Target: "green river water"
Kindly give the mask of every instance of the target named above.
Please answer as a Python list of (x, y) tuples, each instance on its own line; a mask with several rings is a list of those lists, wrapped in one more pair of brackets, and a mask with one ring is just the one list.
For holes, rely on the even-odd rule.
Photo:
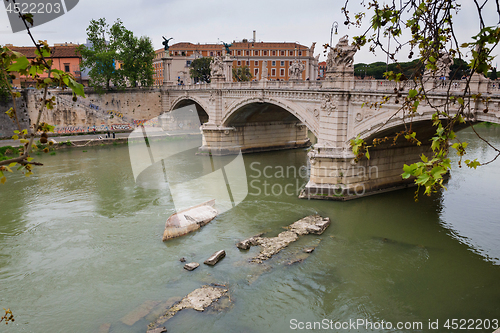
[[(345, 202), (299, 200), (295, 194), (277, 193), (280, 186), (295, 192), (308, 181), (303, 174), (275, 174), (282, 167), (307, 165), (306, 149), (243, 155), (249, 181), (256, 180), (242, 203), (218, 216), (205, 227), (189, 235), (163, 243), (161, 239), (166, 218), (175, 212), (169, 191), (162, 174), (153, 170), (148, 177), (154, 186), (138, 187), (132, 174), (127, 145), (60, 151), (54, 156), (44, 154), (38, 157), (45, 166), (38, 168), (30, 179), (18, 174), (9, 175), (7, 183), (0, 187), (0, 307), (11, 308), (17, 321), (1, 328), (1, 332), (99, 332), (102, 324), (110, 324), (110, 332), (143, 332), (156, 315), (151, 314), (129, 326), (120, 320), (148, 301), (164, 302), (174, 296), (184, 296), (198, 287), (210, 283), (226, 284), (230, 293), (230, 307), (222, 311), (181, 311), (165, 325), (169, 332), (309, 332), (307, 328), (294, 330), (300, 323), (330, 321), (342, 323), (352, 321), (422, 323), (422, 329), (348, 327), (318, 331), (347, 332), (463, 332), (472, 330), (447, 330), (444, 325), (448, 319), (489, 319), (492, 326), (500, 317), (500, 161), (471, 171), (454, 166), (446, 191), (413, 202), (414, 189), (402, 190)], [(236, 242), (261, 232), (273, 237), (294, 221), (314, 213), (330, 217), (333, 223), (323, 235), (305, 235), (262, 266), (246, 262), (259, 250), (239, 251)], [(467, 157), (483, 160), (494, 155), (468, 129), (459, 135), (471, 144)], [(482, 126), (481, 133), (495, 144), (500, 146), (500, 127)], [(212, 268), (201, 263), (220, 248), (226, 251), (227, 257)], [(305, 246), (317, 245), (316, 250), (303, 262), (287, 265)], [(202, 264), (192, 273), (184, 270), (180, 257)], [(276, 195), (264, 193), (264, 180), (274, 187)], [(258, 173), (266, 166), (274, 176), (268, 179)], [(484, 321), (475, 332), (493, 332)], [(439, 329), (428, 329), (429, 321), (438, 323)], [(187, 167), (183, 176), (189, 178), (191, 170)]]

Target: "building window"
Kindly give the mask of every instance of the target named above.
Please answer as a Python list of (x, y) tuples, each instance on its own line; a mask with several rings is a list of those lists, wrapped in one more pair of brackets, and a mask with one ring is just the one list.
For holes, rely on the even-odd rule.
[(191, 61), (189, 60), (187, 61), (186, 62), (186, 67), (190, 67), (191, 63)]
[(267, 56), (267, 51), (263, 51), (263, 55), (266, 56)]
[(65, 72), (70, 72), (70, 65), (68, 64), (64, 64), (64, 68)]
[(237, 52), (238, 57), (239, 56), (241, 55), (241, 51), (239, 49)]
[(255, 50), (254, 53), (255, 56), (258, 56), (259, 55), (259, 51)]
[(259, 61), (254, 61), (254, 66), (259, 66)]
[(254, 76), (257, 77), (258, 75), (259, 70), (260, 69), (256, 68), (254, 70)]
[(276, 76), (276, 70), (277, 69), (273, 68), (271, 70), (271, 76), (274, 76), (272, 77)]
[(289, 55), (292, 56), (293, 56), (293, 51), (289, 51)]
[(285, 76), (285, 70), (286, 69), (282, 68), (280, 70), (280, 76)]
[(174, 53), (174, 56), (177, 56), (178, 54), (178, 52), (176, 50)]
[(272, 55), (275, 56), (276, 55), (276, 51), (272, 51)]
[(302, 51), (299, 51), (299, 56), (302, 56)]
[(246, 66), (250, 66), (250, 61), (246, 61)]
[(220, 56), (221, 54), (220, 50), (219, 52), (218, 50), (217, 55)]
[(237, 66), (241, 66), (241, 61), (237, 61)]
[(211, 50), (210, 55), (211, 56), (215, 55), (214, 54)]
[(182, 51), (181, 54), (182, 56), (186, 56), (186, 52), (184, 51)]
[(250, 51), (247, 50), (246, 53), (247, 57), (248, 56), (250, 55)]
[(283, 56), (285, 55), (285, 51), (281, 51), (280, 55), (281, 53), (281, 56)]
[(285, 66), (285, 61), (280, 61), (280, 66)]
[(272, 66), (276, 66), (276, 61), (272, 61)]

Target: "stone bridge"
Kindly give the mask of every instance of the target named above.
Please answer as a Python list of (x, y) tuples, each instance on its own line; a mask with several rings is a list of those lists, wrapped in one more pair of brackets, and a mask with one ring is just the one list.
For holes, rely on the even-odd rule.
[[(462, 95), (466, 84), (465, 80), (450, 82), (429, 77), (426, 84), (429, 102), (421, 102), (412, 120), (412, 129), (419, 134), (417, 138), (423, 143), (420, 147), (410, 143), (403, 139), (395, 146), (388, 143), (370, 149), (370, 160), (364, 158), (355, 163), (349, 140), (359, 136), (369, 142), (374, 138), (389, 136), (401, 131), (410, 120), (397, 112), (412, 85), (390, 81), (368, 80), (355, 80), (352, 70), (344, 68), (340, 71), (331, 71), (326, 81), (308, 81), (294, 80), (286, 82), (270, 81), (240, 82), (227, 82), (223, 75), (212, 77), (212, 83), (181, 86), (173, 85), (166, 73), (162, 90), (162, 112), (168, 112), (187, 105), (195, 105), (202, 123), (203, 145), (199, 150), (216, 155), (282, 149), (310, 146), (308, 132), (312, 133), (317, 141), (308, 155), (311, 168), (310, 179), (301, 196), (313, 198), (346, 200), (353, 197), (409, 186), (413, 181), (401, 179), (402, 165), (419, 161), (422, 153), (430, 154), (430, 139), (434, 131), (431, 125), (431, 117), (435, 110), (432, 105), (444, 105), (448, 94)], [(488, 100), (472, 101), (467, 110), (470, 123), (486, 121), (500, 124), (500, 91), (499, 84), (474, 74), (470, 83), (471, 94), (481, 93)], [(370, 108), (373, 103), (380, 102), (385, 99), (385, 104)], [(449, 111), (456, 112), (458, 103)], [(231, 72), (225, 68), (226, 75)]]

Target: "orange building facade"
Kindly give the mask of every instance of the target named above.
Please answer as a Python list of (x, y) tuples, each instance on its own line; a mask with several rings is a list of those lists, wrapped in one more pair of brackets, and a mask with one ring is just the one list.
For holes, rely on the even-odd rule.
[[(51, 58), (53, 62), (52, 68), (72, 73), (74, 76), (77, 82), (81, 83), (81, 75), (80, 70), (81, 56), (77, 51), (78, 45), (70, 43), (61, 43), (59, 44), (55, 44), (51, 48), (52, 54)], [(10, 49), (21, 53), (27, 57), (30, 60), (35, 58), (35, 53), (36, 47), (19, 47), (7, 44), (6, 46)], [(13, 80), (13, 85), (19, 88), (35, 86), (35, 81), (16, 75), (16, 79)], [(42, 78), (47, 77), (47, 72), (40, 75)]]
[[(254, 80), (262, 80), (263, 66), (267, 62), (267, 80), (286, 81), (289, 79), (289, 67), (294, 60), (302, 62), (305, 69), (301, 76), (303, 80), (309, 79), (314, 80), (317, 76), (317, 58), (313, 57), (314, 50), (314, 46), (308, 47), (297, 43), (281, 42), (255, 42), (244, 40), (241, 42), (233, 42), (230, 48), (234, 68), (245, 66), (249, 68)], [(203, 57), (208, 57), (221, 56), (225, 55), (225, 47), (221, 44), (194, 44), (187, 42), (180, 42), (170, 46), (169, 51), (172, 62), (172, 72), (171, 77), (178, 83), (190, 84), (191, 80), (189, 73), (191, 62), (195, 59)], [(162, 59), (166, 54), (163, 48), (156, 51), (156, 56), (153, 64), (154, 68), (154, 79), (155, 85), (162, 85), (163, 81), (163, 64)]]

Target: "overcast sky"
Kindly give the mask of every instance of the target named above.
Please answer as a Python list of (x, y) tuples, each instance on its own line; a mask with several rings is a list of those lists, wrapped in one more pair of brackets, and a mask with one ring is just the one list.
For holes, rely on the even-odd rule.
[[(137, 36), (147, 36), (151, 38), (155, 49), (162, 48), (162, 36), (174, 38), (171, 45), (177, 42), (214, 43), (221, 41), (229, 42), (246, 38), (251, 39), (253, 30), (257, 31), (257, 41), (281, 41), (296, 42), (308, 46), (313, 42), (317, 42), (315, 53), (323, 53), (322, 45), (329, 42), (332, 23), (338, 21), (338, 35), (333, 35), (333, 45), (344, 35), (354, 36), (360, 34), (360, 30), (345, 28), (340, 10), (345, 0), (319, 0), (312, 2), (289, 0), (256, 0), (252, 1), (226, 0), (190, 0), (81, 0), (76, 7), (61, 17), (33, 29), (34, 38), (47, 40), (50, 44), (63, 42), (84, 43), (86, 39), (86, 30), (90, 20), (104, 17), (110, 25), (119, 17), (123, 22), (125, 27), (130, 30)], [(462, 42), (470, 41), (470, 36), (477, 31), (478, 21), (472, 6), (472, 0), (464, 0), (463, 9), (455, 19), (457, 32)], [(20, 46), (32, 45), (25, 31), (12, 34), (5, 10), (3, 6), (0, 10), (0, 44), (8, 43)], [(385, 55), (372, 56), (367, 50), (360, 50), (355, 57), (355, 63), (362, 62), (385, 61)], [(489, 22), (496, 25), (496, 17), (492, 15)], [(399, 61), (408, 61), (406, 57), (400, 56)], [(361, 0), (351, 0), (353, 6)], [(351, 13), (357, 12), (356, 6), (351, 9)]]

